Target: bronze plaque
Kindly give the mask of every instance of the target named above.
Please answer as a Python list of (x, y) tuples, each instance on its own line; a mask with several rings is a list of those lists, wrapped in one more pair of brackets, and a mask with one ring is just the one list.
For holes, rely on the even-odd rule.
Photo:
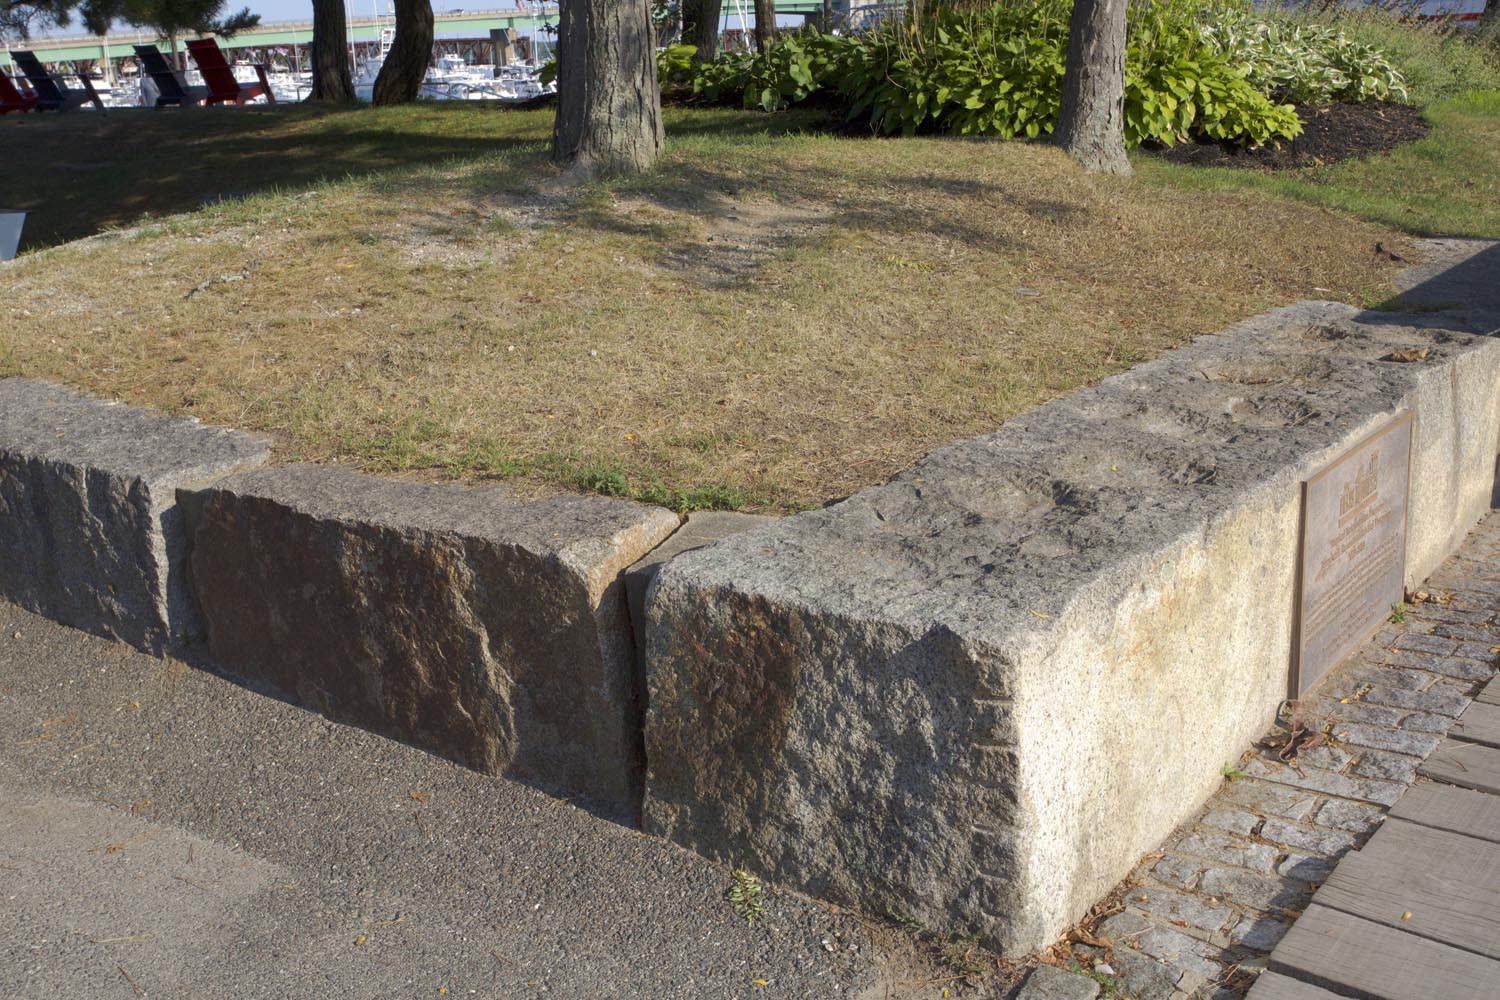
[(1303, 511), (1298, 583), (1295, 653), (1290, 686), (1292, 697), (1299, 697), (1328, 670), (1372, 634), (1403, 598), (1412, 414), (1406, 412), (1390, 422), (1303, 484)]

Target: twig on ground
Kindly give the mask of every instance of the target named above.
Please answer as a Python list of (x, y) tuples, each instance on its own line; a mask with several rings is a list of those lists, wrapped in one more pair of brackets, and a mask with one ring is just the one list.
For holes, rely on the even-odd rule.
[(124, 968), (122, 964), (117, 964), (117, 969), (132, 987), (138, 997), (145, 997), (146, 993), (144, 990)]

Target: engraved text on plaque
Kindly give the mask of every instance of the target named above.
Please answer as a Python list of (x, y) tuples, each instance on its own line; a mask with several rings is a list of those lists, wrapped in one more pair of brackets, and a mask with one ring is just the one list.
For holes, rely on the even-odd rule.
[(1412, 419), (1410, 413), (1401, 415), (1304, 483), (1297, 626), (1291, 693), (1295, 697), (1306, 691), (1321, 675), (1366, 639), (1402, 600)]

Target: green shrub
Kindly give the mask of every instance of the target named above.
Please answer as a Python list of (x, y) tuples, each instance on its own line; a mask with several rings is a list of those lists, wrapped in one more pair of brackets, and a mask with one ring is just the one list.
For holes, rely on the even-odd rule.
[(748, 91), (753, 60), (750, 55), (742, 53), (733, 53), (722, 56), (711, 63), (695, 63), (692, 90), (694, 95), (713, 102), (734, 100), (740, 101)]
[(695, 45), (679, 43), (667, 47), (658, 53), (657, 59), (659, 84), (664, 88), (670, 85), (691, 84), (694, 73), (694, 59), (697, 50)]
[(874, 34), (858, 53), (845, 60), (846, 71), (839, 83), (839, 90), (850, 99), (852, 117), (867, 113), (878, 132), (910, 134), (925, 127), (962, 135), (1037, 136), (1050, 131), (1058, 114), (1064, 70), (1067, 18), (1059, 3), (1048, 1), (1028, 6), (994, 5), (978, 12), (941, 8), (910, 35), (897, 28)]
[[(848, 37), (823, 36), (813, 30), (787, 35), (766, 53), (727, 55), (711, 63), (695, 63), (689, 46), (673, 46), (661, 55), (662, 79), (670, 84), (688, 84), (697, 97), (773, 111), (822, 95), (838, 97), (849, 105), (851, 120), (867, 116), (875, 132), (1039, 137), (1054, 129), (1061, 98), (1071, 0), (961, 0), (928, 7), (912, 21), (891, 20), (873, 31)], [(1128, 144), (1154, 141), (1170, 144), (1189, 138), (1254, 145), (1298, 136), (1302, 126), (1290, 102), (1405, 100), (1410, 96), (1403, 73), (1377, 42), (1320, 17), (1260, 13), (1245, 0), (1160, 0), (1130, 6), (1126, 66), (1125, 133)]]
[[(857, 37), (829, 37), (812, 32), (789, 36), (762, 55), (732, 55), (695, 69), (694, 93), (708, 100), (740, 99), (744, 106), (774, 111), (821, 93), (837, 94), (849, 103), (851, 119), (867, 115), (875, 131), (885, 133), (945, 132), (950, 134), (1037, 137), (1051, 132), (1057, 119), (1063, 82), (1069, 11), (1067, 0), (1044, 0), (1032, 3), (991, 3), (980, 6), (948, 5), (929, 12), (913, 24), (893, 24)], [(1289, 107), (1277, 106), (1251, 84), (1230, 59), (1215, 52), (1201, 39), (1195, 14), (1202, 4), (1178, 2), (1140, 8), (1134, 16), (1127, 63), (1126, 138), (1132, 145), (1149, 139), (1171, 144), (1189, 136), (1250, 144), (1296, 136), (1301, 123)]]
[(1317, 16), (1318, 23), (1332, 24), (1353, 40), (1378, 48), (1403, 73), (1410, 100), (1424, 106), (1474, 90), (1500, 90), (1500, 30), (1491, 35), (1483, 29), (1435, 20), (1415, 22), (1401, 19), (1383, 11), (1363, 10), (1351, 12), (1331, 12)]
[(1247, 81), (1275, 100), (1309, 103), (1379, 101), (1407, 101), (1409, 97), (1403, 74), (1393, 66), (1387, 56), (1373, 45), (1349, 39), (1337, 26), (1283, 18), (1252, 17), (1227, 11), (1201, 27), (1202, 36), (1210, 49), (1245, 68)]

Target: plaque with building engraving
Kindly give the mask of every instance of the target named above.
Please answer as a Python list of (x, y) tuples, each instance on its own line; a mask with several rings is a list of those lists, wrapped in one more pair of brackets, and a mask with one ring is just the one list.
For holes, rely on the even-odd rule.
[(1304, 484), (1295, 649), (1290, 689), (1293, 697), (1301, 696), (1324, 673), (1370, 636), (1403, 599), (1403, 590), (1412, 416), (1403, 414), (1354, 447)]

